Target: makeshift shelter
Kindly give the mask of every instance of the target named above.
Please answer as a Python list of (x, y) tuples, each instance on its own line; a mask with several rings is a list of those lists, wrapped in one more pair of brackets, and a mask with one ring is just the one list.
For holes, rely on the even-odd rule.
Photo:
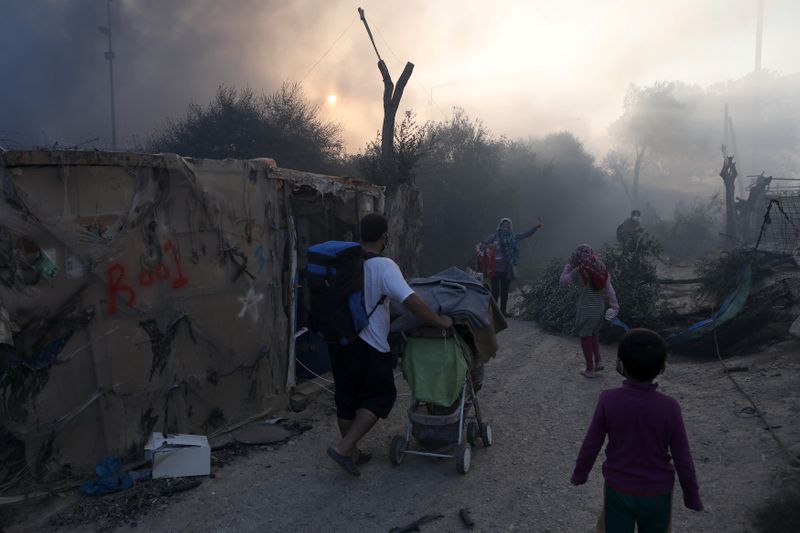
[(151, 431), (207, 434), (286, 406), (287, 392), (294, 384), (294, 343), (297, 303), (303, 297), (294, 284), (308, 244), (331, 239), (358, 239), (358, 222), (363, 213), (384, 211), (383, 189), (363, 182), (278, 168), (272, 159), (218, 161), (183, 158), (173, 154), (151, 155), (117, 152), (32, 150), (0, 152), (0, 448), (0, 479), (15, 465), (31, 469), (38, 479), (64, 465), (83, 472), (109, 454), (138, 459)]

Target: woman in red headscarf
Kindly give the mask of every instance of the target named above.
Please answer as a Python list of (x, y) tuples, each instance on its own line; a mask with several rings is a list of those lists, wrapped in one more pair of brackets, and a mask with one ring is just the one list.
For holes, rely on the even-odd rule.
[(619, 313), (619, 305), (606, 267), (590, 246), (583, 244), (577, 247), (570, 257), (559, 279), (562, 284), (573, 283), (579, 284), (580, 293), (576, 313), (575, 333), (579, 336), (586, 365), (581, 374), (588, 378), (594, 377), (596, 371), (603, 370), (602, 360), (599, 344), (599, 334), (604, 315), (605, 301), (607, 297), (610, 307)]

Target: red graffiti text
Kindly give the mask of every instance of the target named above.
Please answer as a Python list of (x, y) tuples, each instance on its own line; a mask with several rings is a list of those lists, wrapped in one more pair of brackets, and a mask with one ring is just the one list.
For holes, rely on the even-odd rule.
[[(167, 263), (169, 259), (165, 258), (154, 270), (144, 270), (138, 275), (138, 287), (147, 287), (153, 284), (155, 280), (169, 281), (172, 289), (178, 289), (187, 285), (189, 280), (183, 273), (179, 258), (177, 249), (171, 240), (167, 240), (163, 245), (163, 249), (171, 259), (174, 269), (174, 275)], [(117, 310), (117, 296), (121, 296), (128, 306), (134, 306), (137, 295), (135, 288), (125, 283), (126, 269), (122, 263), (116, 262), (110, 264), (107, 270), (108, 311), (112, 316)]]

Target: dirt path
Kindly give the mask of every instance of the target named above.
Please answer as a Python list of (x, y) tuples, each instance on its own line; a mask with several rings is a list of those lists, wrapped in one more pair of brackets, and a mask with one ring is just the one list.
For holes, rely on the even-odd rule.
[[(408, 456), (398, 468), (389, 463), (387, 453), (391, 437), (403, 429), (408, 392), (403, 384), (396, 409), (365, 441), (363, 448), (377, 456), (358, 479), (347, 476), (325, 456), (325, 448), (335, 439), (333, 400), (326, 392), (298, 417), (312, 422), (315, 427), (278, 449), (254, 451), (223, 468), (197, 488), (171, 500), (169, 507), (153, 509), (135, 525), (118, 531), (364, 531), (387, 531), (434, 512), (445, 517), (421, 527), (424, 532), (463, 531), (457, 512), (468, 507), (479, 531), (591, 532), (601, 503), (600, 459), (585, 487), (573, 487), (568, 483), (572, 466), (600, 391), (621, 383), (611, 363), (601, 378), (589, 381), (579, 375), (579, 348), (575, 340), (543, 334), (533, 323), (512, 320), (509, 329), (500, 335), (501, 353), (487, 367), (485, 386), (480, 396), (485, 415), (494, 428), (495, 446), (474, 448), (472, 470), (465, 476), (458, 475), (453, 462)], [(745, 408), (747, 404), (721, 371), (719, 364), (672, 360), (660, 388), (678, 399), (682, 406), (707, 512), (694, 513), (683, 508), (680, 489), (676, 488), (674, 531), (750, 531), (751, 512), (773, 493), (786, 463), (774, 442)], [(737, 359), (734, 364), (749, 368), (735, 375), (763, 407), (784, 443), (800, 443), (799, 343), (788, 343), (756, 356)], [(612, 347), (603, 347), (608, 361), (613, 361)]]

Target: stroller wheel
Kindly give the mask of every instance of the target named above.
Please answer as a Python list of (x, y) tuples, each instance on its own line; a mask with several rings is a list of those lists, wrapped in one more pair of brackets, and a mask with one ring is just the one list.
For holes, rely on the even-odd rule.
[(471, 464), (471, 446), (467, 443), (463, 443), (456, 451), (455, 455), (457, 467), (458, 472), (463, 475), (469, 471)]
[(481, 426), (481, 438), (485, 447), (491, 446), (493, 441), (492, 432), (491, 426), (487, 423), (483, 423)]
[(407, 445), (406, 441), (404, 437), (398, 435), (393, 438), (390, 445), (389, 456), (391, 463), (396, 466), (400, 464), (402, 461)]
[(480, 431), (478, 425), (475, 421), (470, 421), (467, 426), (466, 435), (467, 442), (471, 445), (476, 445), (477, 439), (481, 436)]

